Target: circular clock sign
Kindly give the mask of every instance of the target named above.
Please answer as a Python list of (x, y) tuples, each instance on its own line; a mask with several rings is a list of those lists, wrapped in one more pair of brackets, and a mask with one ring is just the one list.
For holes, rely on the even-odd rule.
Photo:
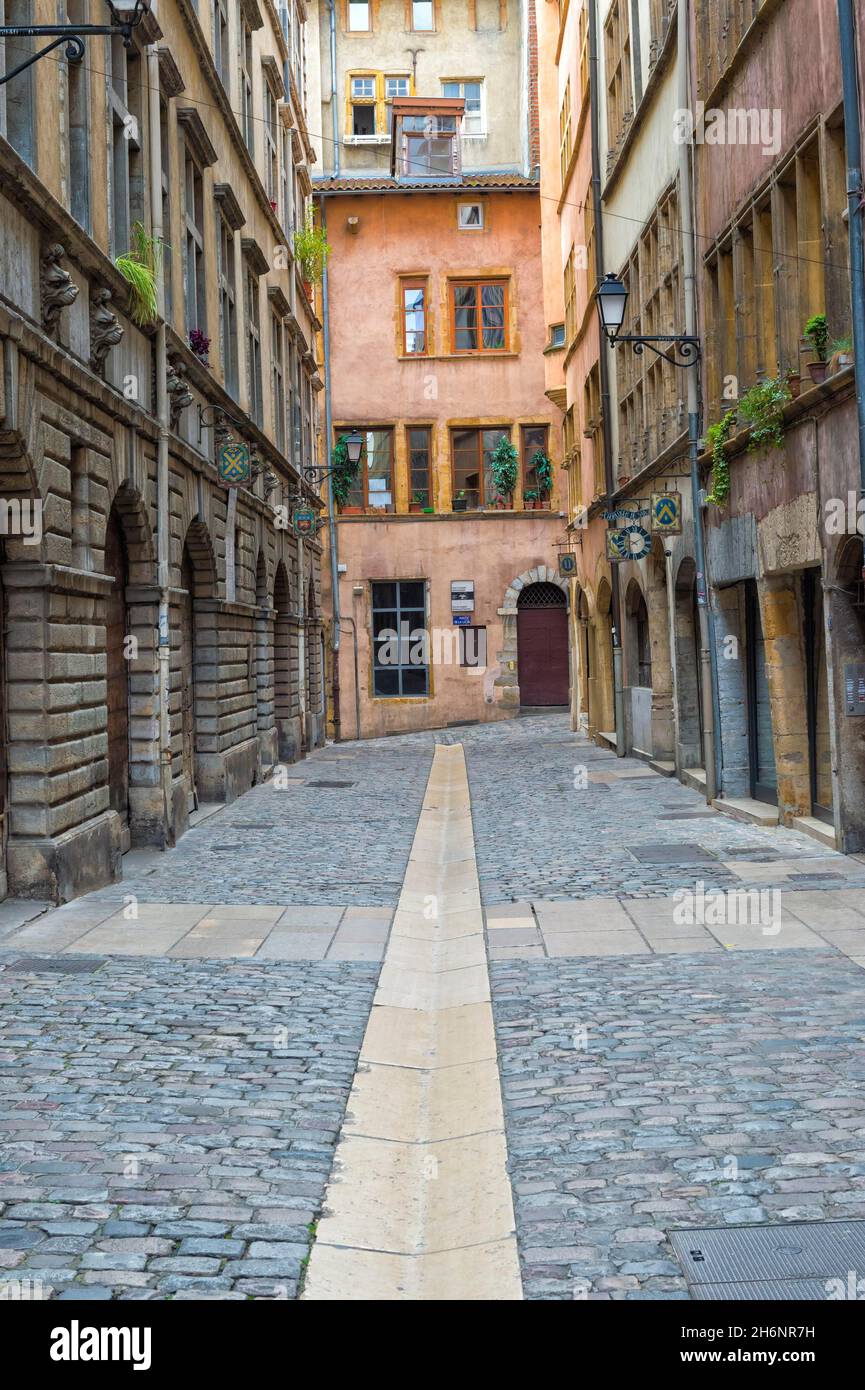
[(636, 560), (644, 558), (650, 553), (652, 541), (650, 533), (642, 526), (637, 523), (617, 529), (611, 536), (611, 544), (622, 558)]

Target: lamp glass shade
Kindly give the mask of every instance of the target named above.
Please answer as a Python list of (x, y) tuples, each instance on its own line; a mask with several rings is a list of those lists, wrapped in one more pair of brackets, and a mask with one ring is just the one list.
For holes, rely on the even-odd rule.
[(612, 274), (607, 274), (597, 290), (596, 295), (602, 328), (612, 339), (622, 327), (629, 292), (621, 280)]
[(356, 430), (345, 436), (345, 443), (349, 460), (352, 465), (356, 465), (360, 459), (364, 442), (363, 435)]

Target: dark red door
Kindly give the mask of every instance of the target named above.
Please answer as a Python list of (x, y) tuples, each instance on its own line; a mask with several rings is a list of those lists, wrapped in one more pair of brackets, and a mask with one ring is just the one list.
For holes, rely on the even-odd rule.
[(563, 600), (560, 605), (545, 607), (521, 606), (518, 611), (518, 675), (521, 704), (527, 706), (567, 705), (569, 700), (569, 668), (567, 614)]

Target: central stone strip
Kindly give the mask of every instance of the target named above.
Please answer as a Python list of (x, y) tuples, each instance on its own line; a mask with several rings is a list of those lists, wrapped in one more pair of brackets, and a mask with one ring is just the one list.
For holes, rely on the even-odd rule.
[(522, 1297), (482, 919), (467, 777), (462, 745), (437, 748), (403, 886), (350, 1097), (302, 1297), (319, 1300), (516, 1300)]

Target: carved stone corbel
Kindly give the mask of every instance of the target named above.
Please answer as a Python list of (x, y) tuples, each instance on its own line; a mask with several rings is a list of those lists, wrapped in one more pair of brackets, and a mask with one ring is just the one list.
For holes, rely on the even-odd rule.
[(169, 412), (170, 428), (176, 432), (182, 411), (193, 402), (193, 396), (186, 383), (184, 366), (178, 359), (174, 359), (169, 362), (166, 387), (169, 400)]
[(112, 299), (111, 291), (105, 287), (99, 286), (91, 293), (90, 304), (90, 364), (93, 371), (100, 377), (104, 377), (106, 359), (109, 351), (121, 341), (125, 331), (118, 321), (117, 316), (109, 307)]
[(59, 242), (49, 246), (43, 253), (40, 264), (40, 287), (43, 327), (52, 337), (56, 334), (62, 309), (72, 304), (78, 296), (79, 291), (78, 286), (73, 283), (71, 273), (59, 264), (66, 254), (65, 249)]

